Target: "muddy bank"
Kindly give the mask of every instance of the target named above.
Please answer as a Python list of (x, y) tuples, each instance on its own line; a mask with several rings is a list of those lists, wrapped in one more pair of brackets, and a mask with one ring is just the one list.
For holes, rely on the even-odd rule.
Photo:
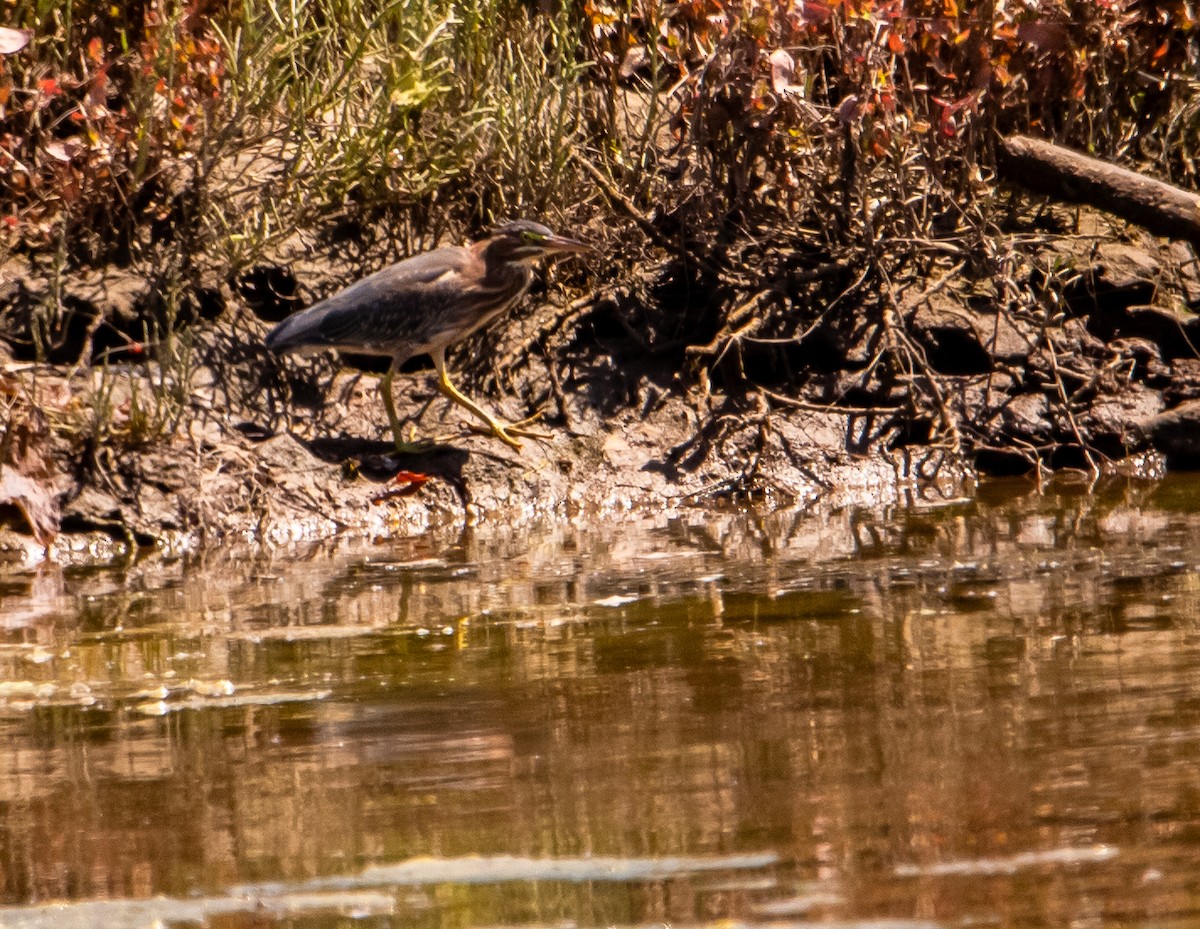
[[(703, 417), (689, 400), (672, 392), (671, 377), (649, 369), (617, 371), (609, 359), (597, 357), (562, 386), (562, 405), (546, 408), (534, 427), (546, 437), (525, 439), (520, 452), (470, 429), (463, 416), (434, 390), (432, 372), (417, 371), (397, 381), (398, 405), (418, 434), (438, 442), (428, 454), (394, 456), (375, 375), (320, 362), (309, 393), (268, 390), (238, 394), (216, 368), (199, 367), (192, 376), (190, 420), (173, 439), (134, 449), (103, 445), (72, 451), (48, 429), (33, 439), (55, 449), (43, 477), (61, 505), (61, 525), (52, 545), (59, 557), (106, 557), (142, 544), (189, 548), (208, 543), (255, 541), (275, 545), (349, 534), (381, 538), (418, 533), (447, 523), (494, 522), (520, 527), (555, 515), (604, 519), (637, 509), (669, 510), (746, 499), (788, 502), (889, 499), (903, 487), (915, 487), (917, 466), (910, 456), (856, 453), (845, 446), (853, 417), (839, 411), (771, 410), (744, 397), (714, 397), (714, 412)], [(55, 369), (26, 369), (17, 373), (36, 377), (43, 397), (53, 397), (34, 418), (65, 416), (79, 397), (102, 390), (97, 373), (69, 376)], [(10, 553), (23, 559), (37, 557), (39, 543), (21, 512), (14, 509), (3, 539)], [(489, 395), (488, 400), (514, 418), (524, 412), (513, 400)], [(291, 373), (307, 385), (312, 372), (298, 365)], [(130, 401), (116, 396), (118, 409)]]
[(597, 286), (597, 274), (554, 272), (503, 325), (456, 348), (450, 362), (463, 387), (514, 421), (534, 414), (544, 438), (530, 438), (520, 453), (478, 433), (435, 390), (427, 363), (418, 359), (396, 385), (397, 406), (416, 434), (439, 442), (427, 455), (393, 457), (376, 375), (327, 357), (306, 362), (274, 359), (260, 345), (268, 324), (356, 276), (349, 266), (286, 260), (196, 288), (170, 335), (173, 363), (146, 360), (141, 342), (160, 303), (150, 282), (119, 272), (66, 282), (67, 325), (37, 362), (33, 334), (21, 329), (35, 300), (44, 298), (44, 268), (9, 263), (0, 302), (8, 359), (2, 376), (10, 426), (1, 452), (0, 488), (5, 504), (4, 547), (15, 561), (38, 558), (47, 544), (58, 557), (98, 557), (139, 545), (194, 546), (238, 539), (272, 544), (344, 534), (383, 536), (415, 533), (446, 522), (492, 520), (518, 525), (551, 514), (607, 517), (635, 507), (670, 508), (754, 500), (783, 503), (887, 502), (905, 493), (960, 494), (977, 475), (1076, 469), (1089, 476), (1116, 473), (1145, 477), (1200, 461), (1195, 425), (1200, 416), (1200, 278), (1190, 251), (1092, 213), (1057, 231), (1024, 230), (1026, 263), (1009, 271), (1023, 298), (972, 272), (966, 256), (930, 266), (926, 278), (899, 283), (888, 306), (854, 293), (854, 261), (808, 255), (800, 272), (783, 248), (768, 256), (773, 286), (735, 293), (715, 282), (720, 314), (671, 288), (680, 271), (669, 259)]

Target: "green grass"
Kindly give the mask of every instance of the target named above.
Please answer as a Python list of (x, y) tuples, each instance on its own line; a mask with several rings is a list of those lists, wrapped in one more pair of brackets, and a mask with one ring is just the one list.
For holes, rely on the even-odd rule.
[(580, 48), (563, 14), (548, 18), (490, 0), (450, 3), (443, 0), (393, 0), (371, 4), (331, 0), (320, 3), (247, 3), (224, 23), (213, 22), (226, 54), (227, 80), (222, 125), (201, 156), (227, 187), (233, 170), (232, 198), (214, 204), (212, 240), (226, 246), (226, 260), (234, 267), (253, 261), (263, 249), (335, 210), (347, 211), (365, 220), (404, 219), (407, 235), (422, 241), (437, 239), (456, 226), (478, 226), (525, 212), (544, 216), (576, 195), (579, 184), (569, 171), (569, 153), (580, 140)]

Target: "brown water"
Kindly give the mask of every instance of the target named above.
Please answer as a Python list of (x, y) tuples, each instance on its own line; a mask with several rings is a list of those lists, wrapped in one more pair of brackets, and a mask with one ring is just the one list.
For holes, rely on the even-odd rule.
[(206, 563), (148, 559), (113, 570), (44, 570), (0, 580), (0, 927), (376, 927), (829, 926), (1200, 926), (1200, 481), (1176, 480), (1151, 488), (1031, 495), (993, 484), (970, 502), (818, 515), (715, 513), (506, 536), (497, 530), (283, 557), (210, 556)]

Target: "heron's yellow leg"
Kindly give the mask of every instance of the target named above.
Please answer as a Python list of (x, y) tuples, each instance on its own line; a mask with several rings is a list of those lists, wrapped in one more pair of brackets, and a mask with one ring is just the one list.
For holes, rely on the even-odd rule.
[(450, 381), (446, 370), (444, 350), (436, 350), (431, 353), (437, 374), (439, 390), (452, 401), (459, 404), (488, 425), (494, 435), (515, 449), (522, 449), (521, 443), (510, 434), (507, 427), (498, 421), (467, 397), (456, 389)]
[(401, 423), (395, 408), (392, 386), (396, 370), (393, 365), (381, 380), (379, 387), (392, 431), (395, 449), (398, 454), (416, 454), (430, 450), (432, 443), (427, 441), (409, 442), (403, 440)]

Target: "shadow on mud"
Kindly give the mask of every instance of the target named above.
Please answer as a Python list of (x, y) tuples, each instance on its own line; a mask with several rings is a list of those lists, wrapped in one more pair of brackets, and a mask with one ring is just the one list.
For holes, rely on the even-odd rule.
[(377, 482), (391, 482), (401, 476), (435, 478), (444, 481), (466, 500), (466, 487), (463, 470), (471, 454), (464, 448), (444, 443), (431, 444), (428, 450), (410, 454), (397, 454), (391, 442), (349, 437), (324, 437), (307, 440), (294, 436), (314, 457), (328, 464), (339, 465), (345, 470)]

